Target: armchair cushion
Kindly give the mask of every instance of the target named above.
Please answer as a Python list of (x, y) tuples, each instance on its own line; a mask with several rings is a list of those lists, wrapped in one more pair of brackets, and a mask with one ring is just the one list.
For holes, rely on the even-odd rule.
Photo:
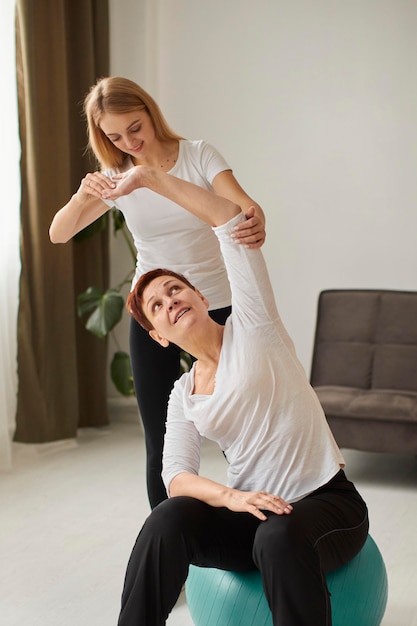
[(417, 292), (385, 290), (328, 290), (322, 292), (319, 298), (311, 377), (311, 383), (316, 391), (339, 446), (367, 450), (417, 453)]

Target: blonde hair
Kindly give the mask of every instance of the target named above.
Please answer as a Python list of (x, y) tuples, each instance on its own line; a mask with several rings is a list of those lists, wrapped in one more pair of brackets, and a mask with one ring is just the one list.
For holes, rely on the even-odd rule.
[(134, 82), (122, 77), (106, 77), (100, 79), (91, 88), (84, 101), (84, 111), (87, 121), (89, 147), (99, 162), (102, 168), (116, 168), (122, 165), (127, 156), (124, 152), (117, 148), (107, 137), (100, 127), (100, 121), (103, 113), (118, 114), (145, 110), (149, 115), (155, 131), (156, 138), (161, 141), (174, 139), (179, 140), (184, 138), (175, 133), (168, 125), (157, 103), (147, 92)]

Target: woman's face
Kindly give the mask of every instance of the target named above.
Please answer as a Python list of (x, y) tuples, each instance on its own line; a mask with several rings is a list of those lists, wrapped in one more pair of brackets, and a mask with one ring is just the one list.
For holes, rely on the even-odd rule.
[(143, 311), (155, 330), (150, 331), (151, 336), (162, 345), (166, 345), (170, 342), (175, 343), (181, 347), (184, 339), (199, 320), (207, 318), (208, 302), (198, 290), (194, 290), (183, 282), (169, 275), (165, 275), (154, 279), (144, 290), (142, 299), (143, 305)]
[(146, 110), (139, 110), (121, 114), (107, 113), (103, 114), (100, 121), (100, 127), (102, 131), (107, 137), (118, 149), (134, 158), (140, 160), (145, 159), (153, 142), (155, 141), (155, 133), (152, 121)]

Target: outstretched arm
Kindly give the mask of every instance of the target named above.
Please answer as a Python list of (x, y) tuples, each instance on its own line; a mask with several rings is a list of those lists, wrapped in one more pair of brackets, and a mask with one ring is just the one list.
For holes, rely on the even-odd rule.
[(124, 174), (116, 176), (112, 179), (116, 184), (115, 189), (105, 189), (101, 195), (105, 199), (114, 200), (123, 195), (127, 195), (135, 189), (145, 187), (169, 199), (212, 226), (219, 226), (227, 222), (241, 212), (241, 207), (229, 200), (200, 187), (171, 175), (146, 166), (136, 166)]

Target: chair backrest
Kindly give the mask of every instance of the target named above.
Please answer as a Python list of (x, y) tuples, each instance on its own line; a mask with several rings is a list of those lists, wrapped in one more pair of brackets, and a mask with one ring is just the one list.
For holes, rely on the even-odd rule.
[(366, 389), (387, 389), (417, 392), (417, 292), (388, 290), (343, 290), (324, 290), (319, 296), (315, 337), (311, 375), (311, 383), (314, 387), (330, 385)]

